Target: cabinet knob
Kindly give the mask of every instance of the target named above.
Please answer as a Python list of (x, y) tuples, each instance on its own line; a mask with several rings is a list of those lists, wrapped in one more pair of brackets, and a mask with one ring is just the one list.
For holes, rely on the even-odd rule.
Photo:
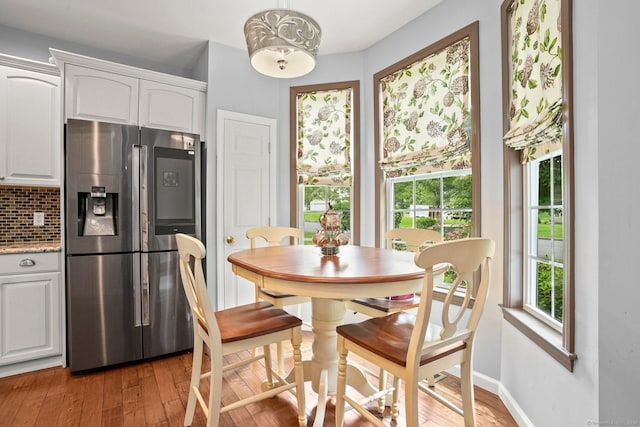
[(4, 176), (0, 176), (0, 181), (2, 181), (6, 178)]
[(24, 267), (30, 267), (35, 266), (36, 262), (32, 259), (27, 258), (25, 259), (20, 260), (19, 265), (19, 266)]

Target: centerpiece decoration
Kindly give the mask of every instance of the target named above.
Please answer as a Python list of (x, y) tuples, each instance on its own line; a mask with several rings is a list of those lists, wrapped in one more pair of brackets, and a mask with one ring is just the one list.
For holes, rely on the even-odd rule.
[(348, 244), (349, 239), (341, 226), (341, 214), (333, 209), (333, 208), (330, 202), (329, 207), (319, 218), (319, 222), (322, 228), (322, 229), (315, 233), (312, 239), (313, 245), (320, 247), (323, 255), (335, 255), (339, 253), (339, 246)]

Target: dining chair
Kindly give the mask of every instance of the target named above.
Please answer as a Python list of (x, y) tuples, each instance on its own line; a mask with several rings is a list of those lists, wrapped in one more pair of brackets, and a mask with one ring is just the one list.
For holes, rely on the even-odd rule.
[[(420, 302), (419, 293), (410, 298), (386, 299), (382, 298), (363, 298), (346, 301), (345, 305), (348, 311), (358, 312), (373, 317), (385, 316), (394, 312), (407, 310), (417, 308)], [(413, 228), (396, 228), (385, 232), (384, 237), (387, 248), (391, 248), (416, 252), (430, 244), (441, 242), (442, 238), (440, 233), (434, 230)]]
[[(383, 426), (382, 421), (363, 406), (377, 396), (359, 401), (346, 394), (347, 359), (349, 351), (379, 366), (394, 376), (392, 387), (379, 393), (392, 392), (391, 419), (396, 420), (399, 414), (398, 405), (400, 380), (404, 381), (406, 425), (410, 427), (418, 426), (418, 392), (423, 391), (464, 417), (465, 426), (475, 426), (475, 417), (472, 366), (472, 351), (475, 333), (487, 296), (490, 272), (490, 262), (495, 252), (495, 241), (484, 238), (468, 238), (444, 242), (430, 246), (415, 255), (416, 265), (425, 269), (420, 302), (416, 316), (406, 312), (397, 312), (384, 317), (373, 318), (360, 323), (348, 324), (337, 327), (339, 360), (336, 405), (336, 426), (343, 426), (345, 402), (375, 425)], [(458, 407), (420, 381), (441, 371), (460, 365), (460, 372), (462, 409)], [(430, 324), (434, 287), (434, 271), (440, 264), (448, 264), (456, 276), (441, 306), (440, 318), (443, 326)], [(457, 310), (452, 307), (453, 297), (455, 292), (464, 292), (463, 302)], [(476, 293), (473, 304), (469, 309), (474, 289)]]
[[(351, 300), (345, 302), (346, 310), (362, 314), (372, 317), (381, 317), (396, 312), (410, 310), (414, 310), (419, 306), (420, 300), (420, 296), (418, 292), (413, 295), (396, 298), (362, 298)], [(427, 229), (407, 228), (398, 228), (385, 231), (384, 238), (386, 243), (386, 247), (390, 248), (415, 252), (425, 247), (429, 244), (441, 242), (442, 238), (440, 233), (436, 231)], [(384, 371), (381, 367), (377, 374), (369, 372), (372, 376), (377, 376), (378, 380), (378, 389), (383, 391), (386, 387), (386, 376)], [(385, 407), (385, 396), (381, 396), (378, 400), (378, 411), (383, 414)], [(431, 385), (435, 384), (435, 379), (431, 376), (427, 381)]]
[[(261, 243), (270, 246), (280, 246), (283, 241), (288, 238), (293, 241), (293, 244), (298, 244), (299, 240), (302, 236), (302, 231), (298, 228), (279, 226), (262, 226), (249, 229), (246, 233), (246, 237), (250, 239), (250, 248), (256, 248)], [(264, 300), (272, 304), (277, 307), (282, 308), (289, 306), (297, 305), (297, 316), (301, 318), (301, 304), (311, 301), (308, 297), (276, 292), (264, 289), (256, 285), (255, 288), (255, 294), (256, 301)], [(277, 357), (277, 363), (280, 374), (284, 374), (284, 358), (282, 342), (281, 342), (276, 345)]]
[[(206, 252), (204, 245), (197, 239), (184, 234), (176, 234), (179, 257), (179, 268), (184, 290), (190, 306), (193, 318), (194, 342), (192, 370), (184, 424), (188, 426), (192, 424), (197, 402), (207, 418), (207, 427), (218, 425), (220, 414), (276, 395), (295, 388), (297, 400), (299, 426), (306, 426), (304, 379), (301, 350), (302, 332), (300, 319), (265, 301), (257, 302), (214, 312), (208, 296), (202, 265)], [(221, 401), (223, 375), (225, 371), (249, 364), (263, 359), (266, 370), (266, 381), (260, 393), (244, 398), (224, 406)], [(295, 381), (289, 383), (272, 369), (270, 345), (290, 338), (293, 349), (294, 373)], [(256, 348), (263, 347), (263, 354), (246, 358), (226, 365), (223, 364), (223, 356)], [(203, 346), (208, 348), (211, 368), (210, 372), (202, 372)], [(208, 402), (205, 400), (200, 390), (201, 379), (209, 378)]]

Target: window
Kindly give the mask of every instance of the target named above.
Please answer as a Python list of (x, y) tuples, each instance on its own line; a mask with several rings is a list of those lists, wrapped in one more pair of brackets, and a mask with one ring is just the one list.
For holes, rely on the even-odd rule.
[(561, 331), (563, 316), (564, 250), (563, 229), (562, 180), (562, 153), (555, 153), (525, 164), (525, 191), (527, 191), (526, 220), (524, 229), (527, 231), (525, 244), (527, 257), (525, 272), (525, 300), (524, 309), (556, 330)]
[(443, 240), (453, 240), (470, 236), (472, 229), (472, 176), (470, 170), (462, 170), (428, 174), (398, 178), (391, 178), (387, 180), (387, 193), (390, 198), (387, 204), (390, 208), (389, 223), (387, 228), (415, 228), (430, 229), (440, 232)]
[(341, 213), (341, 229), (351, 237), (353, 228), (351, 215), (352, 199), (352, 190), (351, 186), (347, 186), (309, 185), (299, 184), (299, 189), (302, 194), (301, 200), (304, 200), (301, 213), (299, 209), (299, 215), (302, 215), (304, 223), (304, 245), (313, 245), (312, 238), (314, 233), (320, 228), (319, 221), (320, 215), (324, 213), (330, 205), (337, 211)]
[(381, 236), (388, 228), (403, 227), (430, 228), (441, 232), (444, 240), (480, 235), (480, 155), (479, 148), (480, 132), (478, 50), (478, 22), (474, 23), (377, 73), (374, 77), (374, 85), (379, 89), (374, 105), (376, 122), (375, 127), (377, 173), (376, 205), (381, 207), (377, 212), (376, 244), (380, 246)]
[(574, 352), (573, 213), (573, 173), (571, 0), (505, 0), (502, 5), (503, 105), (505, 199), (505, 248), (503, 310), (504, 318), (572, 372), (576, 357)]
[(295, 87), (290, 89), (291, 131), (291, 158), (291, 217), (296, 226), (304, 230), (304, 244), (311, 244), (311, 238), (320, 227), (318, 221), (321, 214), (331, 206), (342, 215), (342, 226), (349, 237), (350, 243), (359, 244), (359, 119), (359, 81)]

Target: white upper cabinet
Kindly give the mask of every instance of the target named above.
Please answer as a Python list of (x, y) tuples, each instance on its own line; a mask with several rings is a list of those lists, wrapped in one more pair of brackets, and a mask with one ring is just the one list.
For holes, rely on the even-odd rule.
[(65, 109), (67, 118), (104, 121), (113, 123), (128, 124), (138, 124), (138, 89), (139, 79), (131, 77), (78, 66), (71, 64), (67, 64), (65, 70)]
[(65, 120), (71, 118), (137, 125), (144, 127), (173, 130), (198, 134), (203, 140), (205, 132), (205, 109), (207, 84), (203, 82), (115, 63), (52, 49), (51, 53), (60, 69), (64, 69), (65, 81)]
[(0, 185), (43, 186), (60, 186), (61, 136), (61, 122), (60, 79), (55, 68), (49, 65), (0, 55), (0, 64), (11, 64), (11, 66), (0, 65)]
[(196, 133), (200, 134), (201, 124), (204, 114), (204, 93), (193, 89), (146, 80), (140, 80), (140, 95), (139, 112), (140, 126)]

